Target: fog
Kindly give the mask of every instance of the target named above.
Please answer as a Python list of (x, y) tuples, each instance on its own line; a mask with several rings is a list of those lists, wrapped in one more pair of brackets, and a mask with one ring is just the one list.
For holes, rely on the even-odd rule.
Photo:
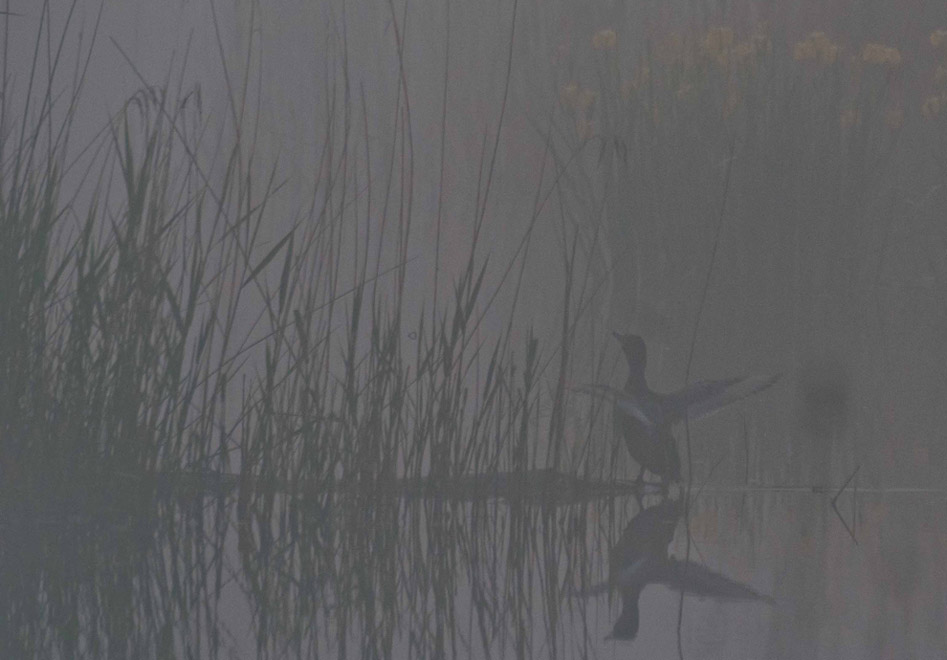
[(0, 164), (0, 656), (14, 658), (472, 657), (947, 658), (947, 407), (947, 7), (943, 3), (801, 2), (403, 2), (11, 2), (3, 6)]

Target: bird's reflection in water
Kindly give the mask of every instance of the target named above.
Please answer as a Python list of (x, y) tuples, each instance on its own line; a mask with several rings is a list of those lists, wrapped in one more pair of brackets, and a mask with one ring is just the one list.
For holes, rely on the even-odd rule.
[(729, 600), (760, 601), (772, 604), (774, 600), (748, 586), (735, 581), (692, 561), (685, 562), (671, 557), (668, 550), (678, 524), (682, 520), (683, 502), (666, 499), (660, 503), (642, 510), (630, 522), (609, 554), (609, 581), (590, 589), (586, 595), (605, 593), (614, 590), (621, 594), (622, 610), (608, 639), (631, 640), (637, 636), (639, 625), (639, 609), (638, 602), (641, 591), (649, 584), (659, 584), (688, 595), (725, 601)]

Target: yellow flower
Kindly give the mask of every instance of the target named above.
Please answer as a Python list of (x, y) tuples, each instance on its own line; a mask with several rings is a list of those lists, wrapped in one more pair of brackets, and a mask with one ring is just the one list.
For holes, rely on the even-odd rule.
[(828, 51), (832, 49), (833, 45), (831, 41), (825, 33), (820, 31), (814, 31), (808, 36), (808, 40), (813, 44), (821, 58), (823, 51)]
[(943, 106), (942, 100), (941, 96), (932, 96), (927, 98), (922, 105), (921, 110), (922, 115), (927, 119), (933, 119), (938, 116)]
[(754, 50), (757, 55), (765, 55), (771, 53), (772, 49), (772, 43), (768, 35), (764, 32), (762, 27), (758, 27), (756, 32), (750, 36), (749, 40)]
[(733, 48), (732, 54), (735, 60), (741, 63), (748, 61), (755, 55), (755, 50), (753, 44), (750, 42), (741, 42)]
[(729, 27), (716, 27), (709, 29), (702, 42), (702, 47), (706, 52), (715, 53), (730, 48), (734, 40), (734, 33)]
[(733, 115), (738, 108), (740, 104), (741, 99), (738, 88), (735, 86), (730, 86), (728, 93), (723, 105), (722, 115), (724, 119), (728, 118)]
[(939, 48), (947, 42), (947, 29), (940, 28), (933, 31), (930, 36), (930, 42), (933, 48)]
[(684, 51), (684, 42), (682, 36), (677, 32), (672, 32), (665, 40), (661, 48), (665, 57), (672, 59), (682, 55)]
[(676, 92), (676, 96), (678, 100), (684, 101), (691, 100), (694, 96), (694, 88), (688, 83), (683, 83)]
[(818, 57), (821, 64), (833, 64), (837, 60), (839, 52), (839, 47), (834, 44), (829, 43), (821, 45), (818, 51)]
[(884, 47), (880, 44), (870, 43), (863, 46), (861, 54), (863, 61), (874, 64), (881, 64), (884, 60)]
[(900, 108), (891, 108), (886, 111), (885, 116), (885, 125), (891, 130), (897, 130), (901, 128), (904, 118), (904, 111)]
[(901, 63), (901, 57), (900, 53), (897, 49), (889, 47), (876, 43), (868, 43), (862, 49), (862, 60), (867, 63), (880, 65), (897, 66)]
[(560, 102), (565, 106), (571, 109), (575, 109), (577, 100), (578, 100), (580, 88), (576, 82), (570, 82), (560, 88)]
[(729, 57), (729, 53), (734, 41), (734, 35), (732, 29), (725, 27), (716, 27), (709, 30), (701, 42), (701, 51), (705, 56), (715, 60), (717, 64), (723, 68), (727, 65)]
[(839, 120), (841, 128), (845, 129), (849, 128), (857, 123), (859, 119), (858, 111), (850, 108), (841, 111)]
[(805, 61), (817, 59), (818, 52), (814, 44), (811, 41), (807, 40), (796, 43), (793, 50), (793, 58), (797, 61)]
[(934, 75), (934, 84), (938, 86), (943, 87), (947, 86), (947, 65), (941, 64), (936, 68)]
[(644, 64), (640, 64), (635, 67), (634, 73), (631, 79), (623, 81), (621, 85), (621, 94), (624, 101), (629, 101), (635, 91), (642, 88), (649, 82), (650, 70), (648, 66)]
[(798, 61), (818, 60), (819, 63), (825, 65), (833, 64), (837, 60), (839, 53), (839, 47), (831, 41), (824, 32), (816, 31), (809, 34), (805, 40), (797, 43), (794, 49), (794, 58)]
[(576, 133), (580, 140), (585, 140), (591, 137), (593, 133), (593, 125), (591, 121), (583, 116), (581, 116), (576, 119)]
[(651, 68), (646, 64), (640, 64), (635, 71), (635, 85), (640, 87), (648, 82), (651, 78)]
[(612, 50), (616, 47), (617, 41), (617, 36), (614, 30), (609, 28), (598, 31), (592, 38), (592, 48), (596, 50)]
[(586, 111), (596, 99), (596, 94), (594, 91), (587, 89), (583, 89), (578, 93), (575, 104), (576, 109), (582, 112)]

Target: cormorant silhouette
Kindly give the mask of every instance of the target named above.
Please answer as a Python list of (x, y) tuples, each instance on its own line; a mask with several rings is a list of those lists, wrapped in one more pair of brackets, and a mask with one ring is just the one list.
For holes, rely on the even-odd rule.
[(629, 522), (618, 541), (609, 554), (609, 580), (590, 589), (584, 595), (593, 595), (618, 589), (622, 599), (622, 610), (607, 639), (632, 640), (637, 636), (640, 621), (638, 601), (641, 592), (648, 584), (661, 584), (676, 591), (682, 591), (687, 595), (718, 600), (755, 600), (773, 604), (772, 598), (697, 563), (680, 561), (669, 556), (668, 549), (684, 507), (680, 501), (665, 500), (660, 504), (644, 509)]
[(625, 355), (628, 367), (628, 377), (622, 390), (599, 384), (586, 386), (578, 389), (611, 399), (614, 404), (614, 422), (617, 433), (622, 437), (629, 453), (641, 468), (638, 477), (640, 482), (646, 469), (666, 480), (679, 481), (681, 463), (671, 425), (686, 419), (695, 420), (709, 415), (730, 404), (769, 387), (778, 380), (780, 375), (740, 377), (695, 382), (675, 392), (665, 394), (652, 391), (644, 377), (647, 358), (646, 344), (639, 335), (615, 333), (614, 334)]

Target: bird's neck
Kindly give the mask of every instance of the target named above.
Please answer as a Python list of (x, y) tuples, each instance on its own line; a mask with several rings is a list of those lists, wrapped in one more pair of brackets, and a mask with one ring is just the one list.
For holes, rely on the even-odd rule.
[(637, 393), (644, 392), (648, 389), (645, 377), (644, 368), (639, 365), (633, 364), (629, 364), (629, 374), (625, 384), (625, 392)]

